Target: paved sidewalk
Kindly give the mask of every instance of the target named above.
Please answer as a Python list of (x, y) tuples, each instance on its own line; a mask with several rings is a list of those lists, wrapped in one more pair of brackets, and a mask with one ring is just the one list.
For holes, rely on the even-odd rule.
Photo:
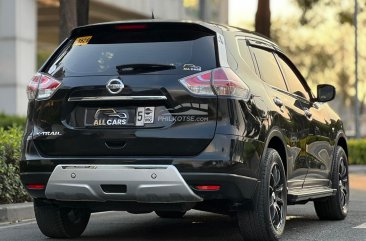
[(350, 177), (350, 185), (351, 189), (354, 189), (362, 191), (366, 191), (366, 176), (365, 174), (361, 175), (362, 174), (350, 174), (349, 179)]

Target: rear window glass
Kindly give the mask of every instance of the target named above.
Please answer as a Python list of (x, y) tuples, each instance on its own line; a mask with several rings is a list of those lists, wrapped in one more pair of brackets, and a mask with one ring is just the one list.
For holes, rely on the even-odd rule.
[(118, 75), (117, 66), (123, 65), (142, 64), (174, 65), (176, 68), (144, 72), (147, 74), (185, 74), (212, 69), (217, 67), (215, 51), (214, 36), (201, 31), (191, 30), (152, 30), (118, 31), (99, 32), (96, 34), (88, 34), (76, 37), (70, 40), (63, 50), (54, 58), (52, 62), (48, 63), (43, 71), (57, 78), (75, 76), (98, 75)]

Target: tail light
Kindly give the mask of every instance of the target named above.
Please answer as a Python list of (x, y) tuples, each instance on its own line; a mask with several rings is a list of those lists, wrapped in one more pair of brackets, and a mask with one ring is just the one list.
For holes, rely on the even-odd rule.
[(191, 93), (199, 95), (213, 96), (214, 94), (213, 90), (211, 86), (211, 81), (212, 71), (206, 71), (198, 74), (192, 75), (179, 80)]
[(31, 79), (27, 87), (27, 95), (29, 100), (34, 100), (32, 99), (41, 100), (47, 99), (49, 98), (54, 94), (61, 84), (59, 81), (47, 75), (41, 74), (38, 73)]
[(212, 84), (215, 91), (217, 95), (222, 96), (231, 96), (245, 99), (249, 99), (250, 95), (249, 87), (229, 68), (219, 68), (213, 70), (213, 77)]
[(40, 80), (41, 76), (40, 74), (36, 74), (30, 81), (27, 86), (27, 95), (29, 100), (35, 99), (36, 98), (39, 82), (39, 78)]
[(208, 96), (215, 96), (213, 95), (222, 96), (237, 97), (245, 100), (249, 99), (250, 95), (250, 91), (248, 86), (229, 68), (218, 68), (213, 70), (204, 72), (189, 76), (179, 80), (181, 84), (187, 88), (190, 92), (197, 95)]

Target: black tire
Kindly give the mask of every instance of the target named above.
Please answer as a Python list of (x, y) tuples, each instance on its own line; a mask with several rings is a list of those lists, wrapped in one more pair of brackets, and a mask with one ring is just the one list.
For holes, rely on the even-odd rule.
[(44, 235), (53, 238), (75, 238), (80, 236), (84, 231), (89, 221), (90, 216), (90, 212), (88, 210), (79, 208), (67, 208), (61, 207), (36, 199), (34, 202), (34, 207), (36, 220), (39, 228)]
[(332, 179), (332, 188), (337, 190), (336, 195), (323, 199), (314, 202), (314, 206), (318, 217), (322, 220), (342, 220), (346, 218), (348, 212), (349, 198), (350, 191), (349, 188), (348, 165), (348, 159), (343, 147), (337, 146), (334, 157), (333, 161), (332, 174), (331, 173)]
[(260, 170), (260, 184), (256, 193), (254, 196), (252, 208), (245, 209), (237, 213), (239, 229), (244, 240), (274, 241), (279, 239), (283, 233), (286, 221), (287, 205), (287, 180), (283, 164), (280, 156), (276, 150), (269, 148), (268, 149), (261, 163)]
[(177, 219), (182, 218), (185, 214), (187, 212), (175, 211), (155, 211), (156, 214), (161, 218), (166, 218)]

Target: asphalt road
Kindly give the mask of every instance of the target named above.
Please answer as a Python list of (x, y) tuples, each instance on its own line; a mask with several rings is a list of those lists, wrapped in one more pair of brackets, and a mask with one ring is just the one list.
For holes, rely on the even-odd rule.
[[(97, 214), (93, 214), (89, 224), (82, 237), (74, 240), (92, 241), (112, 241), (116, 240), (141, 241), (152, 241), (156, 240), (163, 241), (185, 241), (189, 240), (212, 241), (218, 240), (233, 241), (239, 241), (241, 239), (235, 224), (229, 217), (203, 212), (189, 211), (183, 219), (175, 220), (170, 220), (158, 218), (154, 213), (148, 214), (135, 215), (122, 212), (110, 212)], [(366, 192), (360, 191), (352, 190), (349, 216), (343, 221), (319, 221), (316, 216), (312, 203), (304, 205), (290, 206), (288, 212), (288, 219), (284, 236), (282, 240), (292, 240), (300, 241), (304, 240), (329, 241), (366, 241)], [(43, 236), (38, 229), (37, 225), (33, 219), (29, 221), (16, 224), (6, 225), (0, 225), (0, 241), (31, 241), (52, 240)], [(365, 228), (354, 228), (361, 225)]]

